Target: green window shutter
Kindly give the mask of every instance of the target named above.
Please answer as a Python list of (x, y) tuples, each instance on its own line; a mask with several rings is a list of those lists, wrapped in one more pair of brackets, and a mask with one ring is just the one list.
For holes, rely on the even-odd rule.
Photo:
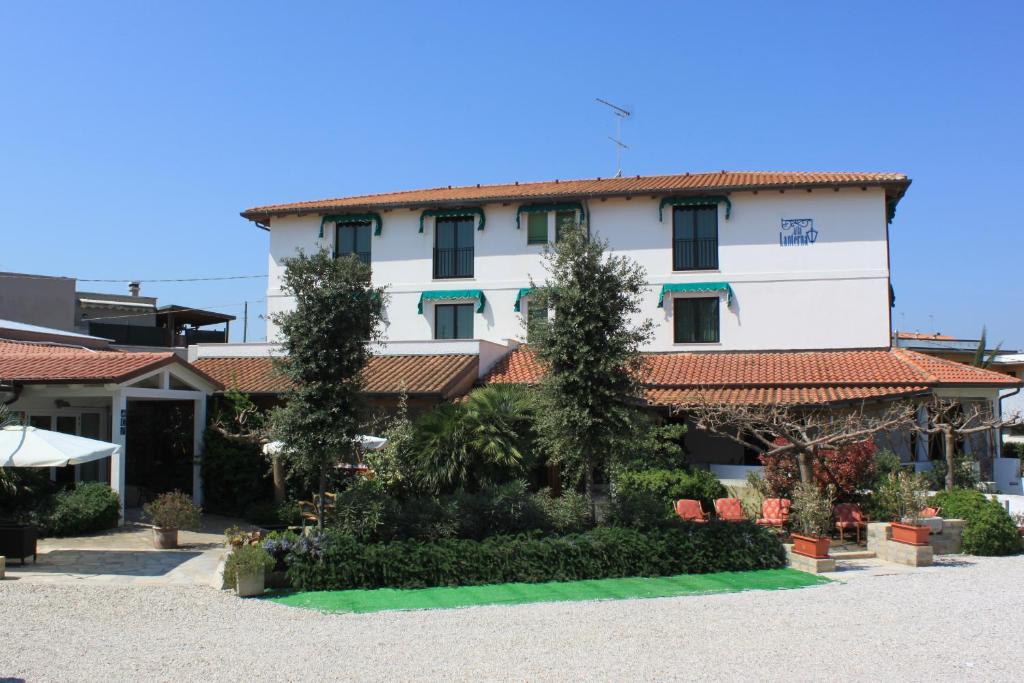
[(548, 212), (532, 212), (528, 214), (528, 244), (546, 244), (548, 241)]

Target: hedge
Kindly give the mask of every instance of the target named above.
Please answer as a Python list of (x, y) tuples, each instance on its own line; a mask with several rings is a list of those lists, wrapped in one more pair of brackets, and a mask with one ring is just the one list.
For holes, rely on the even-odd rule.
[(410, 540), (365, 545), (346, 534), (332, 530), (298, 545), (288, 556), (288, 577), (296, 590), (332, 590), (382, 588), (413, 588), (491, 584), (513, 582), (532, 583), (640, 576), (655, 576), (778, 568), (785, 565), (785, 552), (776, 535), (749, 523), (680, 524), (675, 527), (645, 531), (621, 528), (601, 528), (578, 534), (544, 537), (536, 535), (496, 536), (480, 541), (466, 539)]
[(273, 500), (273, 487), (269, 461), (262, 453), (258, 444), (231, 441), (209, 428), (204, 435), (205, 445), (201, 463), (204, 492), (204, 507), (207, 511), (234, 516), (247, 516), (253, 507)]
[(116, 528), (120, 514), (120, 505), (118, 496), (108, 484), (95, 482), (83, 482), (77, 484), (74, 488), (60, 492), (55, 496), (52, 510), (44, 523), (45, 527), (44, 534), (56, 536), (70, 536)]
[(1018, 530), (1007, 512), (999, 502), (988, 498), (977, 490), (957, 489), (952, 491), (943, 491), (938, 493), (931, 499), (930, 504), (941, 508), (941, 513), (944, 518), (961, 518), (966, 520), (963, 536), (963, 551), (969, 554), (983, 556), (998, 556), (1015, 554), (1021, 552), (1021, 543)]

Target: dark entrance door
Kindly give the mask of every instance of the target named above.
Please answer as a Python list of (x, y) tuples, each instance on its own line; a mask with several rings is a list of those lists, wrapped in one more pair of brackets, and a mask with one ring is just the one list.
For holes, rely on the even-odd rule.
[(127, 505), (141, 505), (163, 492), (179, 490), (191, 495), (193, 482), (193, 401), (128, 401), (126, 436), (126, 485), (128, 489), (126, 499)]

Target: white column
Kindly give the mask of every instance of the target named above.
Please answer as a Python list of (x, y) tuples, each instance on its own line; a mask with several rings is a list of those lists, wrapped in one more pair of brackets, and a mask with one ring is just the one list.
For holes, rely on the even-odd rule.
[(193, 500), (196, 505), (203, 505), (203, 490), (201, 466), (204, 433), (206, 426), (206, 396), (194, 400), (193, 451)]
[(120, 501), (120, 525), (124, 525), (125, 507), (125, 486), (126, 438), (125, 434), (122, 430), (122, 420), (126, 418), (127, 400), (121, 389), (116, 389), (112, 395), (111, 408), (111, 442), (121, 446), (118, 452), (111, 457), (111, 488), (118, 494)]

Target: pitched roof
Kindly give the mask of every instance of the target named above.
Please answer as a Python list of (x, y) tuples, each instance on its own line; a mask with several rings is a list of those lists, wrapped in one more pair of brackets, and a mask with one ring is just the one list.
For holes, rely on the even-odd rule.
[(468, 203), (478, 204), (506, 201), (632, 196), (649, 194), (726, 192), (743, 190), (857, 186), (883, 186), (897, 200), (911, 183), (905, 174), (897, 173), (831, 172), (767, 172), (721, 171), (720, 172), (551, 181), (467, 186), (445, 187), (258, 206), (247, 209), (240, 214), (247, 219), (264, 221), (274, 216), (298, 213), (315, 213), (362, 208), (396, 208)]
[(952, 341), (957, 339), (955, 337), (938, 333), (931, 334), (927, 333), (907, 332), (896, 332), (895, 336), (899, 339), (914, 340), (947, 341)]
[[(641, 379), (649, 401), (657, 405), (678, 405), (693, 400), (698, 394), (725, 402), (816, 404), (918, 394), (939, 386), (1006, 387), (1020, 386), (1021, 382), (1010, 376), (902, 349), (883, 350), (762, 352), (671, 353), (645, 353), (645, 370)], [(513, 351), (493, 368), (484, 379), (484, 383), (535, 383), (543, 375), (543, 368), (526, 346)]]
[[(403, 392), (413, 396), (434, 395), (447, 398), (462, 385), (475, 379), (478, 366), (478, 356), (469, 354), (438, 354), (434, 355), (403, 355), (371, 356), (366, 369), (364, 392), (369, 395), (397, 395)], [(202, 358), (195, 361), (194, 365), (217, 379), (227, 387), (247, 393), (281, 393), (288, 390), (290, 383), (286, 378), (276, 372), (269, 357)]]
[[(29, 384), (62, 383), (121, 383), (152, 370), (174, 363), (188, 365), (172, 352), (138, 353), (87, 349), (80, 347), (49, 343), (15, 342), (0, 339), (0, 380)], [(215, 384), (215, 380), (200, 371), (201, 375)]]

